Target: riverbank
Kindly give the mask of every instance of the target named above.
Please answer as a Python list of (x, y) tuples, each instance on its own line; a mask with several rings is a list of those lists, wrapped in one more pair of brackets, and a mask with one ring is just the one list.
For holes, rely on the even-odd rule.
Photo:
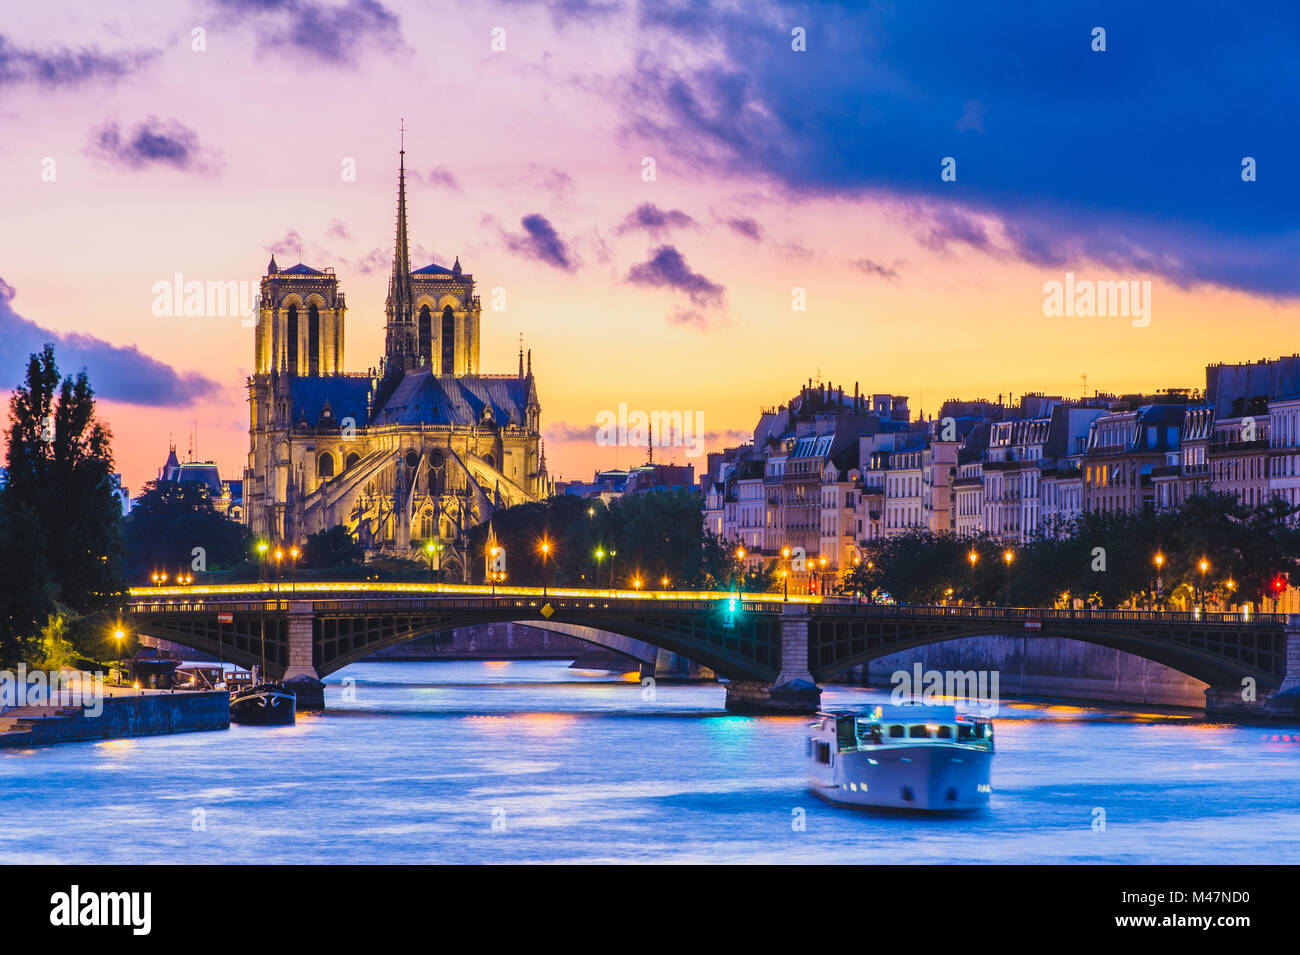
[(19, 707), (0, 714), (0, 748), (22, 748), (60, 743), (112, 739), (225, 729), (229, 727), (229, 695), (223, 692), (167, 691), (114, 687), (105, 687), (105, 696), (94, 707), (49, 705)]

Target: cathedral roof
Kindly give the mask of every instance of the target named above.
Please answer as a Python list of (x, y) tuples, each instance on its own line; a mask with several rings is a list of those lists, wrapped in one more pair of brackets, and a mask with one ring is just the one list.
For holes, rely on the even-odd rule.
[(485, 423), (487, 409), (494, 424), (522, 426), (526, 423), (531, 379), (511, 376), (437, 376), (425, 369), (408, 373), (397, 386), (382, 408), (376, 410), (372, 422), (375, 426), (399, 424), (425, 424), (467, 426)]
[(366, 398), (371, 386), (371, 379), (364, 376), (294, 376), (289, 379), (292, 419), (296, 423), (304, 419), (313, 426), (320, 420), (322, 408), (328, 403), (334, 422), (340, 422), (345, 418), (351, 417), (357, 427), (363, 427), (367, 419)]
[(307, 266), (301, 262), (296, 265), (280, 270), (280, 274), (324, 275), (325, 273)]
[(439, 265), (435, 263), (434, 263), (413, 271), (411, 275), (448, 275), (459, 274), (452, 270)]

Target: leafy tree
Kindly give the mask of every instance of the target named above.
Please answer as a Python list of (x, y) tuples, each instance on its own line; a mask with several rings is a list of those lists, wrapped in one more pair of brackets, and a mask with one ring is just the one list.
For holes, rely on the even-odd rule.
[(4, 517), (0, 540), (4, 540), (3, 581), (4, 630), (0, 634), (0, 656), (11, 657), (28, 650), (57, 603), (71, 611), (67, 638), (82, 648), (102, 641), (107, 618), (123, 597), (121, 514), (109, 429), (96, 419), (94, 395), (85, 373), (60, 379), (51, 344), (38, 353), (30, 356), (25, 379), (11, 396), (7, 456), (7, 478), (0, 504)]
[(344, 525), (336, 525), (328, 529), (309, 535), (304, 544), (302, 566), (307, 569), (320, 570), (358, 566), (364, 564), (365, 551)]
[(147, 483), (125, 522), (126, 566), (131, 579), (146, 585), (154, 572), (161, 571), (173, 576), (179, 571), (193, 574), (194, 548), (202, 548), (206, 572), (211, 574), (246, 567), (252, 560), (251, 531), (245, 526), (224, 516), (215, 509), (208, 486), (201, 482), (156, 481)]

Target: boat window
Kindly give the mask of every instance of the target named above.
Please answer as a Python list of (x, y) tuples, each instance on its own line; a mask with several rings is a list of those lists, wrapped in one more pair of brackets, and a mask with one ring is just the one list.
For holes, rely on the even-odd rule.
[(830, 744), (825, 741), (817, 741), (817, 762), (824, 764), (830, 764)]
[(909, 738), (929, 738), (930, 736), (928, 726), (921, 724), (910, 726)]
[(878, 745), (883, 741), (882, 732), (882, 727), (878, 724), (859, 724), (859, 738), (873, 744)]
[(889, 728), (889, 736), (892, 738), (903, 738), (905, 735), (904, 727), (900, 725), (891, 725)]
[(938, 738), (947, 739), (952, 738), (952, 728), (947, 725), (942, 725), (938, 728), (938, 732), (937, 734)]
[(967, 740), (972, 738), (972, 734), (973, 726), (969, 724), (958, 724), (958, 740)]

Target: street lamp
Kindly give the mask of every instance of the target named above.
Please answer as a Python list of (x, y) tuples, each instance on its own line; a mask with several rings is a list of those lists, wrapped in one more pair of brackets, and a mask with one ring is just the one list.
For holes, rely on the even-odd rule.
[(735, 554), (740, 564), (737, 574), (736, 587), (738, 594), (743, 594), (743, 588), (744, 563), (746, 552), (742, 545), (736, 549)]
[(1007, 571), (1006, 606), (1011, 606), (1011, 566), (1015, 556), (1012, 550), (1009, 548), (1003, 552), (1003, 557)]
[(1162, 569), (1165, 558), (1163, 554), (1158, 552), (1155, 556), (1154, 560), (1157, 570), (1156, 587), (1157, 603), (1158, 607), (1163, 605), (1163, 588)]
[(975, 576), (975, 569), (979, 559), (978, 552), (973, 549), (967, 553), (967, 558), (971, 568), (971, 603), (974, 607), (976, 599)]
[(662, 589), (667, 590), (669, 586), (669, 578), (666, 576), (664, 576), (661, 581)]
[(1206, 612), (1206, 589), (1205, 587), (1206, 575), (1209, 569), (1209, 563), (1207, 559), (1203, 557), (1198, 564), (1201, 575), (1201, 583), (1200, 587), (1201, 593), (1201, 598), (1200, 600), (1202, 613)]
[(123, 685), (123, 670), (124, 670), (122, 658), (122, 641), (126, 635), (120, 627), (115, 630), (114, 635), (116, 643), (119, 673), (119, 685)]
[(599, 577), (600, 563), (603, 559), (605, 555), (603, 548), (598, 547), (594, 553), (594, 557), (596, 562), (596, 572), (594, 578), (595, 587), (599, 588)]
[[(429, 564), (429, 578), (431, 585), (434, 581), (434, 556), (442, 551), (442, 546), (440, 542), (431, 539), (425, 543), (425, 550)], [(439, 561), (439, 571), (440, 569), (440, 559)]]
[(549, 540), (543, 538), (540, 549), (542, 555), (543, 569), (543, 597), (546, 598), (547, 594), (548, 559), (549, 559), (551, 547)]

